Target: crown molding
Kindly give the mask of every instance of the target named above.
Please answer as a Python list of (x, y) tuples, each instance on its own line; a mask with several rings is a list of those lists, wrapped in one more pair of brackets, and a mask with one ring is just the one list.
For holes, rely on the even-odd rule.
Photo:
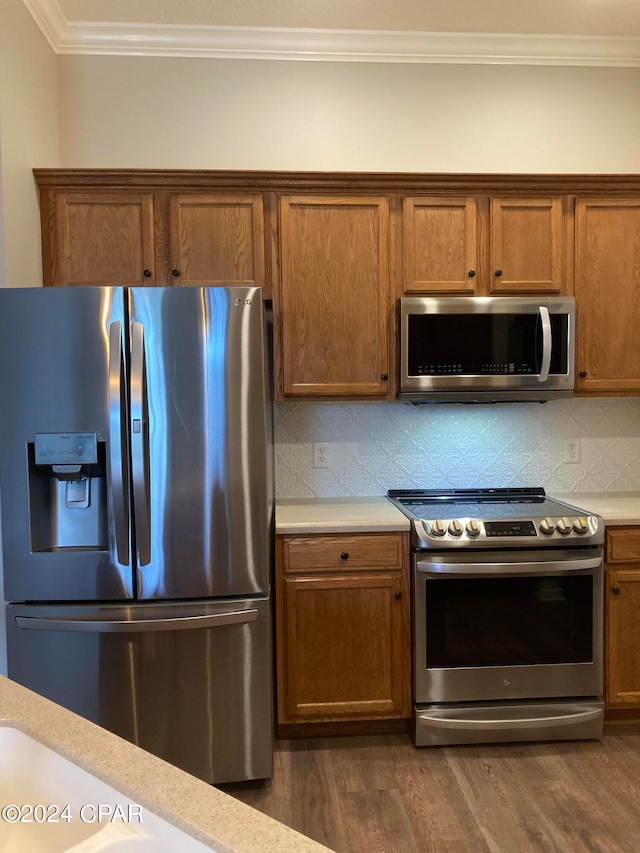
[(625, 67), (640, 67), (640, 38), (543, 35), (361, 31), (271, 28), (67, 22), (56, 0), (23, 0), (56, 54), (87, 54), (164, 57), (184, 57), (390, 63), (485, 64)]

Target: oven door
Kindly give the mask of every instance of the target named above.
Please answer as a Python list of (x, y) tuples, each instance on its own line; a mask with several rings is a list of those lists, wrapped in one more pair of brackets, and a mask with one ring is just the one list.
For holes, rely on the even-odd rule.
[(603, 594), (602, 556), (599, 549), (552, 549), (539, 551), (459, 552), (455, 554), (414, 553), (415, 704), (477, 701), (596, 696), (602, 692)]

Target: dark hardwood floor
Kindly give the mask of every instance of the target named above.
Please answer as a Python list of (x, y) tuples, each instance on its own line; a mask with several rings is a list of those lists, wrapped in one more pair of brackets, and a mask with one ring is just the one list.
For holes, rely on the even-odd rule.
[(431, 853), (526, 853), (530, 851), (561, 851), (565, 853), (623, 853), (640, 851), (640, 725), (610, 724), (602, 741), (414, 749), (407, 735), (388, 735), (276, 741), (274, 777), (270, 781), (223, 786), (230, 794), (340, 853), (396, 853), (400, 851), (427, 851)]

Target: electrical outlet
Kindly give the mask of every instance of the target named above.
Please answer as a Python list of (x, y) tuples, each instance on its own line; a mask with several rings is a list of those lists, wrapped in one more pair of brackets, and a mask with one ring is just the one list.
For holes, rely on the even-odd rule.
[(329, 467), (329, 445), (325, 442), (314, 442), (313, 447), (313, 468), (324, 468)]
[(579, 463), (581, 455), (580, 441), (576, 439), (565, 440), (565, 463)]

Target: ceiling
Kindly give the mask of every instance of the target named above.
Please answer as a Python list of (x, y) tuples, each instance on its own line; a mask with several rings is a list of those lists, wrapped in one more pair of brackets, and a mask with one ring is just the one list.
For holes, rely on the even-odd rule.
[(430, 62), (477, 62), (582, 65), (640, 65), (640, 0), (347, 0), (142, 0), (23, 0), (54, 48), (58, 53), (127, 53), (132, 54), (355, 61)]

